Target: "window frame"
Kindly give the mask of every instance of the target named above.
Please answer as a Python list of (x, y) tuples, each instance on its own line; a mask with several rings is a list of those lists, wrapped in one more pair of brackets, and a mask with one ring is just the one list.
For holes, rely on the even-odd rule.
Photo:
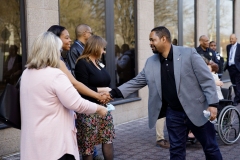
[[(22, 53), (22, 70), (24, 70), (26, 62), (27, 62), (27, 46), (26, 42), (27, 44), (26, 31), (26, 12), (25, 8), (26, 4), (25, 5), (25, 0), (19, 0), (20, 6), (20, 22), (21, 34), (20, 32), (21, 36), (21, 43), (22, 49), (21, 47)], [(11, 127), (1, 122), (0, 125), (0, 130), (3, 129)]]
[[(108, 43), (106, 50), (107, 53), (115, 53), (115, 38), (113, 32), (114, 34), (114, 1), (112, 0), (105, 0), (105, 23), (106, 29), (105, 27), (106, 40)], [(115, 76), (115, 63), (114, 58), (115, 60), (115, 54), (106, 54), (105, 59), (106, 57), (106, 69), (110, 75), (111, 79), (112, 79), (111, 82), (110, 86), (111, 88), (115, 88), (116, 87)], [(138, 36), (137, 19), (137, 0), (134, 0), (134, 17), (135, 44), (135, 73), (137, 76), (138, 72), (138, 45), (137, 41)], [(139, 96), (138, 91), (136, 97), (133, 97), (119, 100), (111, 102), (112, 104), (117, 105), (132, 102), (141, 100), (141, 98)]]

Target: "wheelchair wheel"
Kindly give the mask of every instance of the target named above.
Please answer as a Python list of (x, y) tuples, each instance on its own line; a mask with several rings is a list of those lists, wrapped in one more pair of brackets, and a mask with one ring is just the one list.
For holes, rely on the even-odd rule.
[(220, 113), (218, 117), (218, 133), (222, 141), (226, 144), (232, 144), (236, 142), (239, 139), (240, 135), (240, 116), (239, 112), (236, 107), (230, 105), (225, 107), (224, 107)]

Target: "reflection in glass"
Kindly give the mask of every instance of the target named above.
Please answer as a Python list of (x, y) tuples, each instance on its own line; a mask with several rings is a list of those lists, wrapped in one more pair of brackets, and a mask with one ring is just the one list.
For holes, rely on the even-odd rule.
[(20, 23), (20, 7), (19, 0), (3, 0), (1, 1), (0, 10), (0, 63), (0, 91), (2, 91), (6, 84), (7, 83), (15, 84), (20, 76), (22, 71), (22, 56), (21, 50)]
[(208, 0), (208, 24), (207, 28), (208, 26), (208, 33), (209, 41), (216, 41), (216, 0)]
[(116, 70), (115, 68), (116, 74), (116, 86), (118, 86), (126, 82), (134, 77), (135, 77), (135, 37), (134, 32), (135, 34), (134, 27), (134, 0), (115, 0), (114, 7), (114, 14), (115, 46), (115, 58)]
[(230, 43), (229, 40), (230, 35), (233, 33), (233, 16), (232, 18), (233, 12), (233, 1), (227, 0), (221, 0), (220, 3), (220, 37), (221, 38), (220, 43), (221, 47), (220, 48), (220, 54), (225, 58), (227, 57), (226, 46)]
[(81, 24), (85, 24), (89, 25), (92, 29), (93, 33), (99, 36), (104, 37), (105, 37), (105, 11), (104, 0), (59, 0), (59, 8), (60, 16), (59, 14), (60, 20), (60, 25), (64, 26), (69, 32), (70, 36), (72, 40), (75, 40), (75, 29), (77, 25)]
[(183, 0), (183, 46), (194, 47), (195, 47), (194, 34), (194, 30), (195, 26), (194, 21), (194, 1), (192, 0)]
[(22, 71), (22, 67), (21, 38), (20, 34), (21, 29), (20, 24), (20, 1), (18, 0), (1, 0), (0, 11), (0, 94), (1, 94), (7, 83), (14, 84), (15, 84), (21, 75)]
[(172, 41), (174, 39), (178, 39), (178, 1), (176, 0), (154, 0), (154, 25), (157, 26), (164, 26), (168, 28), (171, 34)]

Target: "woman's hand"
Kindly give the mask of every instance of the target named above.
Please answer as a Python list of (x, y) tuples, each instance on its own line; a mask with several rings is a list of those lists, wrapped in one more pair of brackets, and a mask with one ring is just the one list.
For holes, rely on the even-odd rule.
[(106, 107), (99, 105), (97, 107), (97, 111), (96, 112), (99, 116), (104, 117), (107, 115), (107, 111), (108, 112)]
[(105, 104), (112, 100), (113, 100), (110, 95), (109, 92), (103, 92), (98, 94), (100, 94), (100, 95), (98, 99), (99, 102), (103, 104)]

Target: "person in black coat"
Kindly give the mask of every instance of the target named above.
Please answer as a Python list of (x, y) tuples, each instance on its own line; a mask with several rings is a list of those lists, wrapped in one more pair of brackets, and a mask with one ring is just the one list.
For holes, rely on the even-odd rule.
[(219, 65), (219, 62), (216, 56), (215, 50), (214, 52), (213, 50), (209, 48), (209, 38), (207, 36), (203, 35), (201, 36), (200, 36), (199, 40), (200, 44), (199, 47), (196, 48), (196, 51), (202, 56), (208, 59), (208, 60), (212, 60), (213, 61)]
[(9, 48), (9, 55), (6, 60), (4, 64), (3, 75), (3, 81), (7, 83), (14, 84), (16, 83), (21, 75), (22, 71), (22, 56), (18, 54), (17, 55), (18, 49), (19, 48), (15, 45), (11, 45)]
[(219, 66), (218, 74), (222, 74), (223, 72), (224, 59), (220, 54), (218, 51), (217, 53), (216, 46), (217, 45), (215, 41), (211, 41), (209, 44), (209, 48), (213, 50), (214, 51), (219, 62), (218, 68)]
[(235, 34), (232, 34), (230, 37), (230, 44), (226, 46), (227, 52), (227, 58), (226, 65), (224, 69), (225, 72), (226, 68), (229, 72), (230, 77), (232, 84), (235, 84), (234, 90), (235, 94), (233, 106), (234, 105), (236, 106), (240, 101), (240, 44), (238, 43), (237, 42), (237, 38)]

